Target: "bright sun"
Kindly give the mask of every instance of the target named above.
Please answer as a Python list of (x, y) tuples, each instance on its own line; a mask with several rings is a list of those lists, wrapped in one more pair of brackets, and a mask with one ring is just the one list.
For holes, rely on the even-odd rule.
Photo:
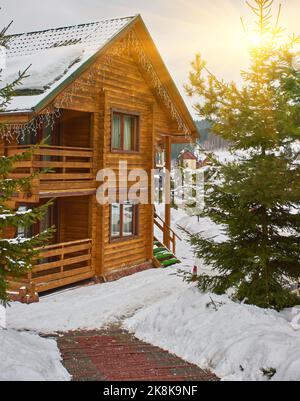
[(253, 33), (253, 35), (252, 33), (249, 39), (250, 45), (253, 47), (261, 47), (263, 43), (263, 39), (262, 36), (257, 33)]

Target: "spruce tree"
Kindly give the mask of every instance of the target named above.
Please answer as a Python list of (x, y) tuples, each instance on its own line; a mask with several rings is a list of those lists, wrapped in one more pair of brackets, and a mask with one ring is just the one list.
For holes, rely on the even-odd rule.
[[(228, 141), (233, 158), (231, 162), (223, 163), (216, 160), (206, 179), (205, 215), (221, 226), (227, 239), (222, 242), (216, 238), (204, 238), (201, 233), (190, 238), (196, 255), (213, 268), (214, 276), (199, 275), (198, 284), (200, 290), (223, 294), (230, 289), (234, 290), (233, 298), (262, 307), (280, 310), (300, 302), (290, 291), (289, 286), (300, 278), (300, 216), (299, 212), (300, 192), (299, 140), (300, 136), (300, 86), (299, 53), (300, 36), (285, 37), (284, 31), (278, 25), (281, 5), (276, 19), (271, 16), (275, 0), (254, 0), (248, 5), (256, 17), (255, 46), (248, 43), (250, 65), (247, 70), (241, 72), (242, 86), (233, 82), (227, 83), (219, 79), (209, 71), (205, 61), (198, 54), (192, 65), (190, 84), (185, 86), (190, 96), (197, 95), (201, 100), (195, 106), (199, 115), (211, 122), (213, 133)], [(250, 34), (243, 23), (246, 35)]]
[[(38, 256), (38, 251), (35, 249), (44, 245), (51, 235), (52, 229), (29, 238), (25, 238), (17, 237), (12, 239), (6, 237), (7, 230), (14, 229), (16, 233), (19, 226), (25, 229), (42, 219), (46, 212), (49, 204), (24, 211), (19, 211), (10, 207), (11, 203), (11, 198), (18, 193), (24, 192), (29, 193), (32, 180), (36, 175), (24, 178), (11, 178), (10, 174), (13, 172), (15, 163), (28, 158), (34, 150), (34, 148), (25, 153), (10, 157), (0, 156), (0, 304), (6, 305), (8, 301), (8, 278), (22, 275), (26, 273), (31, 269), (34, 258)], [(0, 89), (0, 112), (4, 110), (9, 103), (14, 93), (14, 91), (26, 76), (27, 70), (20, 72), (18, 78), (13, 82), (6, 85)], [(6, 27), (0, 33), (0, 46), (7, 47)], [(0, 83), (1, 81), (1, 75), (3, 71), (0, 71)]]

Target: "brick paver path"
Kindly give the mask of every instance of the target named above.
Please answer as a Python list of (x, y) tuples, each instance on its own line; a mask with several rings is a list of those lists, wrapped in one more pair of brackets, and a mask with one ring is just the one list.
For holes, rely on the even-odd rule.
[(62, 356), (64, 365), (75, 381), (213, 381), (218, 380), (216, 376), (193, 365), (188, 363), (177, 357), (159, 348), (140, 341), (130, 334), (118, 328), (114, 327), (107, 330), (88, 332), (74, 332), (64, 334), (57, 339)]

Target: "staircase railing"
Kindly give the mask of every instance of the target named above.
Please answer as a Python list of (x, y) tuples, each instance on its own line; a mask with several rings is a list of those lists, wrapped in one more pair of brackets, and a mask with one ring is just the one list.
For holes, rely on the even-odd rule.
[(154, 215), (155, 218), (154, 221), (155, 226), (158, 227), (163, 234), (169, 237), (170, 241), (172, 245), (172, 251), (175, 256), (176, 252), (176, 239), (182, 241), (182, 240), (178, 234), (168, 225), (165, 222), (156, 212)]

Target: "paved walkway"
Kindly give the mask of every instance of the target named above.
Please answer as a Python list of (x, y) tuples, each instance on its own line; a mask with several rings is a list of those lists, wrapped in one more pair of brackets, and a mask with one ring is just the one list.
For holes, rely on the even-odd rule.
[(186, 362), (179, 358), (159, 348), (140, 341), (130, 334), (116, 327), (106, 330), (87, 332), (77, 332), (67, 333), (58, 338), (58, 345), (62, 354), (64, 365), (72, 376), (74, 381), (214, 381), (218, 380), (214, 375)]

